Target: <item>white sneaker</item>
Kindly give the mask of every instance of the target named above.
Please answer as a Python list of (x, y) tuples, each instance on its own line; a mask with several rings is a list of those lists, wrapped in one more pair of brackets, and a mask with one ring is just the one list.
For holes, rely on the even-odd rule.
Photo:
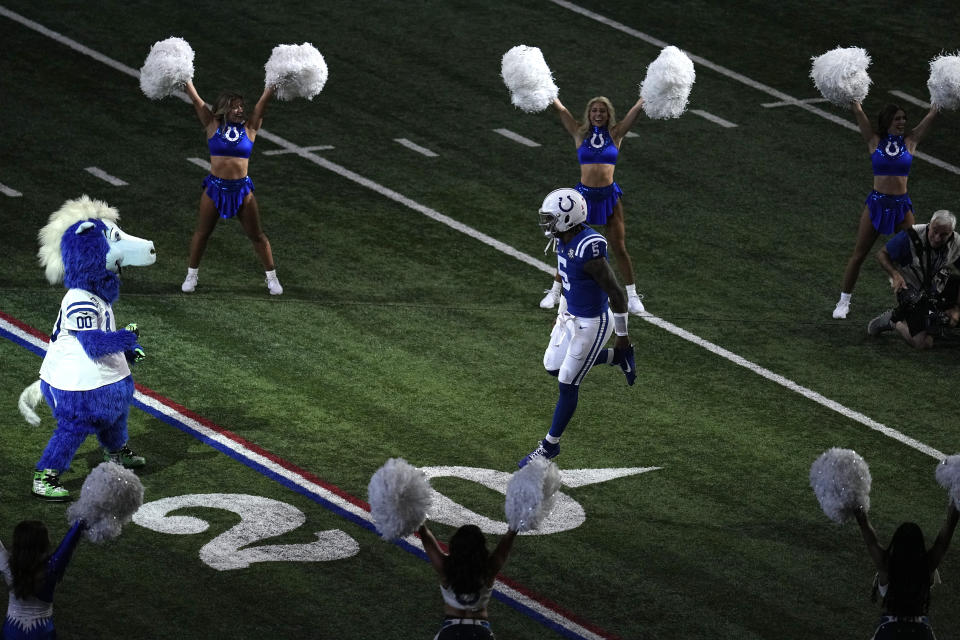
[(271, 277), (267, 277), (265, 280), (268, 290), (271, 295), (280, 295), (283, 293), (283, 289), (276, 276)]
[(835, 319), (845, 319), (849, 311), (849, 301), (839, 300), (831, 316)]
[(546, 294), (539, 303), (540, 308), (545, 309), (553, 309), (559, 301), (560, 297), (560, 290), (549, 289), (544, 292)]
[(181, 286), (181, 290), (186, 293), (191, 293), (195, 291), (196, 286), (198, 282), (198, 275), (195, 273), (188, 273), (186, 277)]
[(628, 297), (628, 312), (637, 315), (641, 315), (645, 313), (645, 308), (641, 300), (642, 295), (638, 294), (636, 295)]

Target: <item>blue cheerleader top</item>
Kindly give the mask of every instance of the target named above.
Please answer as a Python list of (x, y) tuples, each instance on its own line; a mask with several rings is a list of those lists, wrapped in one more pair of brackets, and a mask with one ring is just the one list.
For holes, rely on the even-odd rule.
[(879, 141), (878, 146), (871, 155), (871, 160), (874, 176), (909, 176), (913, 155), (907, 151), (906, 145), (903, 136), (888, 135)]
[(606, 127), (592, 126), (577, 151), (579, 164), (607, 164), (616, 165), (619, 151)]
[(218, 128), (212, 137), (207, 140), (210, 156), (228, 156), (248, 159), (252, 155), (253, 141), (246, 134), (243, 123), (228, 122)]

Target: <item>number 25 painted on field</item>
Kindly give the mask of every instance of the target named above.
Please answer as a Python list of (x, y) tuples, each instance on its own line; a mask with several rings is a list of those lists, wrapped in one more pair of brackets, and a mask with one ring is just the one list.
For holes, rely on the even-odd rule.
[[(348, 534), (338, 529), (316, 532), (317, 541), (303, 544), (249, 546), (253, 543), (293, 531), (307, 522), (305, 515), (296, 507), (273, 499), (242, 494), (194, 494), (165, 498), (144, 504), (133, 517), (134, 523), (158, 532), (181, 535), (202, 533), (209, 528), (209, 523), (197, 517), (166, 515), (182, 508), (200, 507), (226, 510), (241, 516), (240, 522), (202, 547), (199, 554), (204, 563), (217, 570), (243, 569), (256, 562), (284, 561), (311, 562), (345, 559), (359, 553), (359, 544)], [(434, 490), (430, 519), (454, 526), (470, 523), (476, 524), (486, 533), (503, 533), (508, 529), (506, 523), (488, 518), (472, 511)], [(507, 472), (469, 467), (423, 467), (428, 478), (455, 477), (478, 483), (504, 494), (510, 477)], [(542, 535), (576, 528), (586, 520), (585, 512), (578, 502), (559, 491), (556, 505), (550, 516), (539, 529), (528, 535)], [(561, 471), (561, 483), (569, 487), (577, 487), (655, 470), (659, 467), (619, 469), (586, 469)]]

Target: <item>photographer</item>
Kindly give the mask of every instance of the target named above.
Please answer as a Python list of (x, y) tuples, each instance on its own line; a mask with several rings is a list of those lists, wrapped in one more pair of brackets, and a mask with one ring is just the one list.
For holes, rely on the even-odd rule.
[(937, 210), (928, 224), (915, 225), (895, 235), (875, 256), (890, 278), (891, 286), (897, 297), (897, 307), (886, 311), (869, 322), (867, 330), (870, 335), (877, 335), (883, 331), (896, 329), (912, 347), (920, 349), (932, 347), (934, 334), (939, 334), (944, 327), (957, 325), (960, 315), (959, 279), (951, 274), (951, 268), (960, 256), (960, 234), (955, 232), (956, 217), (947, 210)]

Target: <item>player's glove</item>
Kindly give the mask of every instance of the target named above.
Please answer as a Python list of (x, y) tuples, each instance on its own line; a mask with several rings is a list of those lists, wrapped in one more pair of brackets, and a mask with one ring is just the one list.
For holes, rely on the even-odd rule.
[(635, 355), (632, 343), (625, 349), (620, 349), (614, 348), (614, 363), (619, 365), (625, 376), (628, 385), (631, 386), (635, 383), (636, 375)]

